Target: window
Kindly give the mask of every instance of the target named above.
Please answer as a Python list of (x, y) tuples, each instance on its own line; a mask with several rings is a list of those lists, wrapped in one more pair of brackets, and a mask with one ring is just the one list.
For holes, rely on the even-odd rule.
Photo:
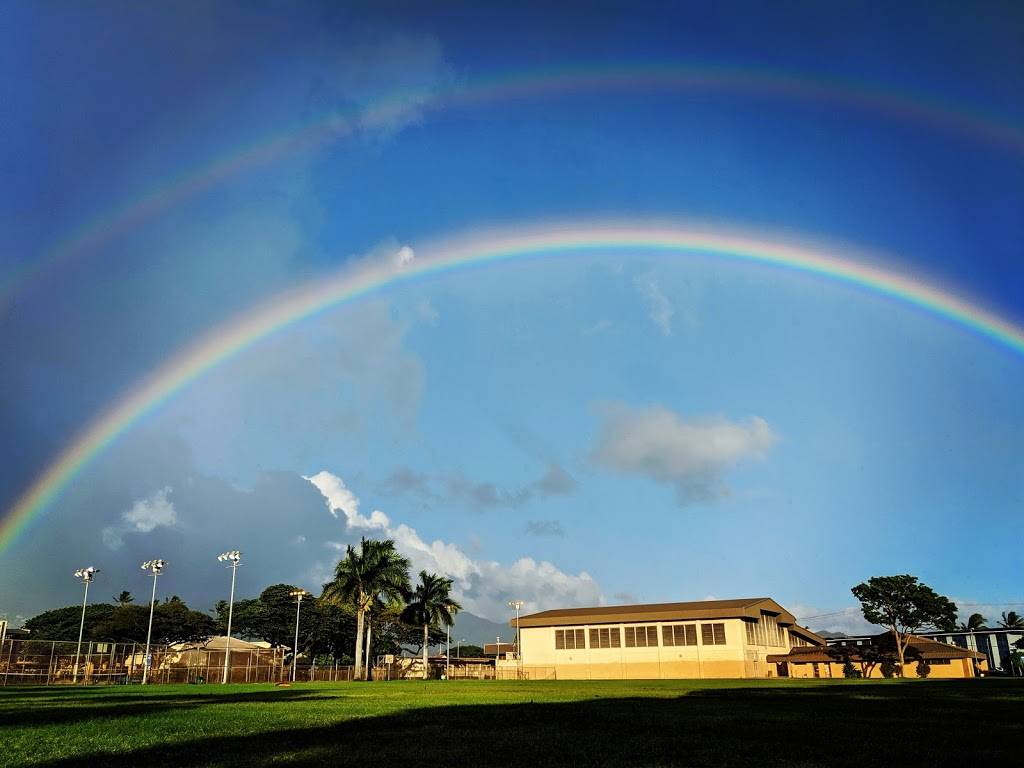
[(566, 630), (556, 630), (555, 637), (556, 649), (563, 649), (572, 650), (585, 648), (585, 633), (583, 629), (568, 629)]
[(664, 625), (662, 629), (662, 638), (664, 646), (697, 646), (696, 625), (691, 624), (689, 625)]
[(702, 640), (702, 644), (707, 645), (722, 645), (726, 644), (725, 633), (725, 627), (724, 623), (716, 623), (712, 624), (701, 624)]
[(597, 648), (616, 648), (620, 647), (620, 631), (618, 627), (610, 628), (590, 628), (590, 646), (592, 649)]
[(654, 626), (637, 626), (624, 628), (625, 640), (625, 647), (657, 647), (658, 643), (657, 638), (657, 628)]
[(941, 665), (947, 665), (951, 664), (951, 659), (925, 659), (926, 663), (930, 666)]

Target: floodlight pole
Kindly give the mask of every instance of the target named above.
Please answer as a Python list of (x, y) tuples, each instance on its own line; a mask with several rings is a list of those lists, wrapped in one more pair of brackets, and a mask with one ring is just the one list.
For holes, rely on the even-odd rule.
[(80, 627), (76, 649), (73, 677), (73, 683), (77, 683), (79, 667), (80, 651), (83, 635), (89, 585), (92, 579), (94, 571), (87, 569), (83, 569), (75, 574), (80, 576), (84, 583), (84, 595), (81, 614)]
[(296, 668), (298, 649), (299, 622), (301, 603), (303, 598), (307, 593), (303, 590), (297, 590), (290, 593), (292, 596), (296, 597), (297, 605), (296, 609), (295, 636), (293, 650), (293, 655), (291, 675), (291, 681), (296, 683)]
[(451, 670), (450, 665), (450, 625), (446, 625), (446, 680), (450, 678), (450, 674)]
[(157, 579), (166, 563), (162, 560), (158, 560), (145, 561), (141, 566), (143, 570), (150, 570), (153, 576), (153, 582), (146, 644), (144, 656), (142, 684), (145, 685), (148, 680), (148, 675), (150, 664), (150, 654), (151, 636), (155, 605), (155, 596), (157, 583)]
[(523, 600), (512, 600), (507, 603), (509, 607), (515, 608), (516, 614), (516, 634), (514, 647), (517, 658), (517, 662), (519, 677), (522, 677), (522, 661), (520, 643), (520, 632), (519, 621), (520, 611), (524, 604)]
[(229, 604), (229, 611), (223, 673), (222, 684), (227, 684), (229, 675), (230, 645), (233, 614), (233, 600), (235, 587), (237, 568), (240, 563), (240, 552), (236, 551), (230, 551), (224, 553), (217, 558), (222, 561), (229, 560), (232, 574)]

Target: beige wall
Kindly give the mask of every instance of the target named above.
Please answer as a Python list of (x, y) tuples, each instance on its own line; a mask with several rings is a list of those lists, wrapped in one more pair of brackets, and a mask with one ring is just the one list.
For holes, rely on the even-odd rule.
[[(766, 654), (785, 654), (789, 647), (748, 645), (744, 622), (738, 618), (703, 622), (648, 622), (641, 624), (604, 624), (592, 626), (619, 628), (622, 648), (589, 648), (589, 625), (577, 625), (562, 627), (524, 627), (521, 631), (521, 649), (524, 666), (553, 668), (558, 679), (647, 679), (767, 677), (776, 675), (776, 666), (765, 661)], [(662, 626), (697, 625), (698, 646), (663, 646)], [(625, 648), (625, 627), (630, 626), (651, 626), (658, 627), (658, 647)], [(588, 648), (559, 650), (555, 646), (555, 630), (584, 628)], [(703, 645), (700, 627), (703, 623), (721, 623), (725, 625), (726, 645)]]
[[(974, 677), (973, 666), (970, 659), (952, 659), (949, 665), (932, 664), (929, 678), (965, 678)], [(843, 663), (818, 663), (818, 676), (822, 678), (844, 678)], [(813, 663), (788, 663), (789, 676), (796, 678), (815, 678)], [(916, 677), (917, 661), (909, 661), (906, 665), (906, 677)], [(875, 665), (869, 674), (870, 678), (883, 678), (879, 664)], [(981, 660), (982, 671), (987, 670), (987, 661)], [(854, 666), (857, 670), (861, 670), (861, 666), (854, 661)]]

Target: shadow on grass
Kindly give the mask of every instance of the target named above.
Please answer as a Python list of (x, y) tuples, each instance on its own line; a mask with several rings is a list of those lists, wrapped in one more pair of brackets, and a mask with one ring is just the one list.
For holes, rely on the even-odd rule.
[(1011, 761), (1024, 737), (1024, 720), (1020, 716), (1024, 687), (1016, 687), (1009, 702), (1000, 686), (972, 685), (938, 683), (795, 688), (698, 690), (676, 698), (597, 698), (578, 702), (443, 706), (417, 709), (309, 728), (264, 731), (245, 736), (195, 738), (126, 752), (91, 754), (45, 763), (50, 768), (99, 765), (122, 768), (151, 764), (178, 766), (261, 766), (285, 762), (294, 766), (516, 766), (752, 766), (756, 765), (915, 766)]
[[(349, 697), (341, 694), (318, 692), (314, 690), (290, 690), (286, 689), (235, 693), (205, 692), (197, 690), (179, 693), (148, 696), (143, 694), (111, 694), (94, 696), (77, 694), (72, 698), (49, 697), (46, 701), (19, 702), (13, 707), (0, 707), (0, 723), (9, 727), (22, 726), (69, 725), (74, 723), (137, 715), (152, 715), (157, 713), (236, 703), (272, 703), (282, 704), (301, 699), (315, 698), (326, 702)], [(0, 703), (6, 703), (7, 695), (0, 699)]]

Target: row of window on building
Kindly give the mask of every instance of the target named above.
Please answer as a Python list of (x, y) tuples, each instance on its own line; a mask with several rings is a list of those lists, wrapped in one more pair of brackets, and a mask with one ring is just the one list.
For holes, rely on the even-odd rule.
[[(593, 627), (589, 629), (589, 647), (593, 649), (622, 647), (623, 634), (626, 648), (641, 647), (658, 647), (658, 627), (654, 625), (626, 626), (620, 634), (620, 627)], [(667, 647), (674, 646), (697, 646), (697, 624), (686, 625), (663, 625), (661, 635), (662, 645)], [(586, 631), (582, 628), (571, 629), (556, 629), (555, 634), (555, 646), (557, 650), (586, 649)], [(702, 645), (726, 645), (725, 628), (724, 623), (707, 623), (700, 625)]]
[(785, 629), (778, 624), (777, 617), (769, 614), (762, 613), (760, 621), (745, 621), (747, 645), (786, 647)]

